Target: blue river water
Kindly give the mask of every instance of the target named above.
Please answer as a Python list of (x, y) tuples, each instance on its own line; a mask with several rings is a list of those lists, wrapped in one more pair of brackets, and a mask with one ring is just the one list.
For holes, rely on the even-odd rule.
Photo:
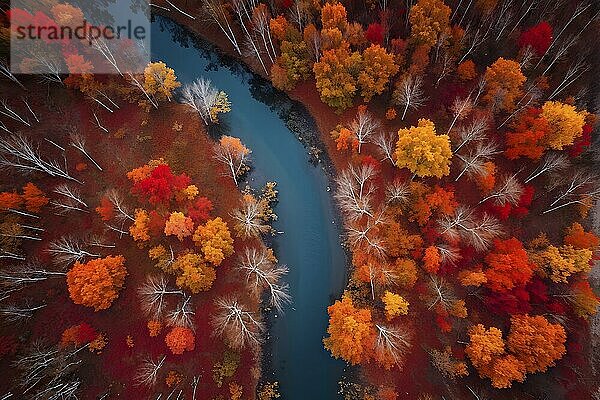
[[(326, 332), (328, 318), (326, 308), (342, 291), (345, 281), (345, 255), (339, 239), (340, 229), (328, 187), (328, 178), (321, 165), (312, 163), (307, 150), (281, 117), (297, 107), (287, 97), (276, 91), (265, 81), (252, 75), (244, 67), (229, 59), (225, 60), (206, 43), (192, 41), (182, 28), (158, 16), (152, 25), (152, 59), (163, 61), (174, 70), (182, 83), (190, 82), (201, 76), (210, 79), (218, 89), (226, 91), (232, 103), (232, 111), (221, 118), (225, 133), (238, 137), (252, 150), (253, 169), (249, 178), (252, 187), (260, 187), (267, 181), (276, 181), (279, 192), (279, 202), (275, 210), (279, 217), (274, 226), (276, 230), (284, 232), (273, 240), (280, 262), (289, 266), (290, 272), (287, 278), (294, 301), (284, 315), (272, 315), (271, 343), (273, 377), (266, 376), (266, 380), (278, 380), (283, 400), (331, 400), (337, 398), (338, 382), (343, 374), (344, 362), (333, 359), (323, 347), (322, 340)], [(314, 125), (306, 113), (296, 113), (294, 125), (314, 130)]]

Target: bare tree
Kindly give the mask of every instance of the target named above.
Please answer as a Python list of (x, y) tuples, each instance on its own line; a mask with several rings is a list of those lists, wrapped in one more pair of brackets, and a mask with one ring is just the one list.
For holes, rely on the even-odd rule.
[(525, 178), (524, 183), (526, 184), (540, 176), (547, 173), (559, 171), (566, 169), (570, 165), (568, 158), (563, 153), (555, 152), (549, 152), (544, 158), (540, 164)]
[(241, 349), (247, 346), (257, 346), (261, 344), (263, 340), (262, 335), (265, 331), (263, 323), (259, 320), (259, 316), (247, 310), (237, 299), (232, 297), (228, 298), (221, 298), (216, 301), (216, 312), (212, 320), (212, 324), (214, 328), (214, 336), (222, 337), (233, 349)]
[(564, 76), (557, 87), (554, 90), (548, 97), (549, 100), (552, 100), (566, 89), (572, 84), (580, 78), (583, 74), (587, 72), (590, 68), (589, 64), (585, 62), (585, 58), (582, 57), (570, 65)]
[(538, 61), (535, 67), (536, 69), (540, 66), (544, 59), (554, 47), (562, 35), (571, 24), (577, 19), (579, 15), (583, 14), (591, 5), (590, 1), (584, 0), (578, 3), (573, 12), (565, 22), (562, 28), (553, 36), (550, 44), (546, 50), (542, 55)]
[(464, 38), (467, 44), (463, 47), (467, 49), (461, 58), (458, 63), (460, 64), (476, 51), (487, 39), (489, 34), (487, 29), (478, 27), (474, 32), (470, 29), (467, 29)]
[(67, 184), (60, 184), (53, 189), (53, 192), (62, 196), (62, 200), (58, 200), (50, 202), (60, 210), (64, 210), (65, 213), (71, 210), (75, 210), (84, 212), (88, 212), (88, 206), (83, 199), (79, 189)]
[(158, 373), (163, 366), (167, 356), (163, 356), (157, 361), (155, 361), (151, 358), (147, 358), (143, 360), (135, 375), (134, 379), (137, 384), (141, 386), (145, 386), (150, 387), (155, 385), (158, 377)]
[(523, 191), (523, 186), (517, 181), (516, 174), (505, 176), (500, 185), (496, 188), (487, 196), (482, 199), (479, 203), (480, 204), (493, 199), (496, 204), (502, 206), (508, 203), (515, 206), (518, 203)]
[(210, 80), (200, 77), (191, 83), (183, 86), (182, 95), (183, 104), (187, 105), (197, 112), (203, 121), (205, 125), (209, 125), (213, 120), (212, 112), (219, 99), (219, 91), (215, 88)]
[(415, 110), (421, 107), (427, 99), (422, 88), (423, 82), (421, 76), (414, 76), (410, 74), (406, 74), (399, 82), (393, 94), (395, 105), (404, 106), (403, 113), (401, 119), (404, 120), (406, 113), (409, 108)]
[(0, 75), (10, 80), (16, 84), (23, 89), (26, 90), (26, 89), (23, 85), (10, 70), (9, 66), (4, 61), (0, 61)]
[(390, 358), (394, 360), (394, 364), (400, 368), (402, 367), (404, 357), (412, 346), (410, 333), (405, 329), (398, 325), (393, 325), (389, 326), (379, 323), (375, 324), (377, 336), (374, 348), (375, 352), (387, 358)]
[(302, 0), (294, 0), (294, 4), (289, 8), (289, 20), (294, 22), (298, 28), (298, 29), (302, 33), (311, 16), (306, 6), (306, 2)]
[(408, 201), (411, 195), (410, 182), (406, 181), (403, 181), (399, 179), (395, 179), (392, 183), (387, 186), (386, 191), (386, 203), (394, 205), (405, 205)]
[(377, 216), (373, 218), (369, 217), (359, 220), (351, 221), (346, 227), (349, 242), (351, 246), (362, 248), (366, 253), (375, 255), (381, 257), (385, 254), (385, 249), (384, 242), (379, 233), (379, 228), (385, 223), (383, 211), (377, 213)]
[(350, 126), (350, 130), (356, 135), (358, 143), (358, 153), (360, 154), (362, 145), (370, 141), (373, 135), (380, 129), (381, 125), (380, 123), (371, 113), (364, 109), (360, 108), (355, 119), (351, 122)]
[(78, 132), (75, 131), (70, 134), (71, 146), (77, 149), (85, 156), (95, 165), (98, 170), (103, 171), (99, 164), (90, 156), (86, 149), (86, 142), (84, 137)]
[(66, 236), (50, 243), (48, 249), (49, 253), (53, 259), (53, 263), (57, 265), (62, 265), (66, 267), (75, 262), (81, 261), (87, 258), (93, 258), (100, 257), (100, 255), (89, 252), (82, 248), (82, 241)]
[(456, 297), (451, 288), (444, 278), (432, 275), (429, 275), (428, 287), (430, 295), (427, 302), (428, 309), (430, 310), (436, 307), (441, 307), (445, 310), (451, 309), (456, 299)]
[(283, 307), (291, 302), (291, 297), (289, 293), (289, 285), (286, 283), (281, 283), (282, 278), (288, 273), (288, 268), (277, 264), (272, 261), (273, 256), (264, 248), (257, 249), (254, 247), (245, 249), (237, 268), (246, 276), (246, 281), (257, 295), (259, 295), (266, 290), (269, 297), (269, 304), (277, 309), (278, 313), (283, 313)]
[(191, 303), (192, 297), (184, 293), (174, 309), (168, 313), (167, 320), (169, 326), (173, 326), (184, 327), (194, 330), (194, 320), (193, 320), (195, 313)]
[(489, 119), (486, 117), (476, 117), (469, 123), (459, 127), (459, 134), (460, 142), (456, 148), (454, 149), (454, 153), (457, 153), (463, 147), (468, 144), (472, 142), (484, 141), (487, 137), (487, 132), (489, 128)]
[(20, 380), (20, 385), (23, 389), (22, 394), (30, 398), (37, 400), (47, 399), (52, 400), (75, 399), (80, 386), (80, 382), (75, 373), (82, 361), (78, 353), (89, 346), (86, 344), (74, 349), (60, 350), (55, 347), (46, 347), (40, 342), (35, 342), (26, 354), (18, 358), (15, 364), (16, 368), (21, 371)]
[(440, 229), (440, 234), (452, 241), (464, 240), (467, 244), (471, 245), (478, 251), (483, 251), (488, 250), (494, 239), (503, 234), (503, 227), (497, 219), (485, 213), (480, 217), (475, 216), (473, 210), (464, 206), (458, 206), (452, 216), (443, 216), (438, 222)]
[(28, 119), (23, 118), (20, 114), (16, 112), (13, 108), (9, 107), (8, 101), (6, 99), (2, 99), (1, 101), (0, 99), (0, 114), (10, 118), (28, 127), (32, 127)]
[(0, 315), (4, 323), (12, 324), (24, 321), (32, 318), (35, 312), (36, 311), (45, 307), (47, 305), (43, 304), (37, 306), (33, 306), (29, 305), (30, 301), (26, 301), (25, 304), (21, 305), (12, 304), (0, 307)]
[(120, 222), (133, 221), (135, 220), (131, 212), (126, 205), (120, 193), (115, 189), (110, 189), (106, 194), (106, 198), (112, 203), (116, 213), (115, 219)]
[(268, 56), (272, 64), (277, 56), (274, 44), (273, 43), (271, 35), (270, 23), (271, 17), (267, 6), (263, 3), (259, 3), (253, 7), (251, 16), (251, 20), (254, 30), (262, 40), (264, 48)]
[(440, 255), (441, 263), (446, 264), (455, 265), (457, 261), (461, 259), (461, 255), (459, 249), (445, 244), (441, 244), (436, 246)]
[(29, 285), (45, 281), (51, 278), (62, 277), (66, 275), (64, 272), (60, 272), (50, 271), (41, 266), (33, 262), (6, 268), (0, 271), (0, 299), (5, 299), (12, 293), (20, 290)]
[(250, 54), (256, 57), (266, 74), (269, 74), (265, 64), (262, 58), (262, 52), (255, 40), (254, 35), (248, 30), (247, 23), (253, 31), (251, 13), (253, 3), (254, 5), (254, 0), (232, 0), (232, 8), (237, 17), (239, 26), (241, 27), (245, 36), (245, 40), (249, 53)]
[(470, 95), (464, 98), (456, 97), (451, 105), (450, 110), (452, 112), (453, 118), (451, 123), (448, 129), (446, 134), (449, 134), (452, 129), (457, 121), (464, 119), (472, 110), (473, 106)]
[(589, 203), (600, 199), (600, 183), (596, 175), (583, 171), (577, 171), (567, 180), (567, 184), (563, 186), (559, 189), (558, 193), (543, 214), (549, 213), (570, 205), (576, 204), (583, 205), (589, 205)]
[(251, 151), (243, 145), (239, 146), (235, 144), (228, 142), (224, 144), (221, 142), (215, 144), (213, 149), (214, 151), (214, 158), (223, 163), (229, 167), (229, 174), (237, 187), (238, 182), (238, 178), (249, 168), (248, 165), (250, 161), (250, 157)]
[(476, 147), (469, 150), (468, 154), (463, 156), (464, 155), (455, 154), (462, 164), (462, 169), (455, 179), (456, 182), (465, 174), (470, 177), (485, 175), (485, 163), (492, 159), (493, 156), (500, 153), (497, 146), (494, 142), (478, 142)]
[(266, 223), (263, 217), (264, 214), (262, 205), (256, 199), (252, 198), (253, 199), (244, 199), (241, 207), (234, 210), (231, 215), (235, 222), (235, 229), (238, 235), (244, 238), (258, 237), (271, 231), (271, 227)]
[(12, 167), (25, 173), (34, 172), (41, 172), (53, 177), (58, 177), (77, 182), (83, 183), (68, 174), (66, 165), (62, 165), (55, 161), (47, 161), (42, 158), (37, 148), (28, 141), (24, 136), (19, 134), (2, 137), (0, 139), (0, 166), (5, 168)]
[(373, 217), (371, 201), (375, 188), (370, 180), (375, 176), (376, 172), (373, 166), (369, 164), (364, 164), (358, 167), (351, 165), (346, 169), (342, 171), (336, 179), (337, 186), (337, 190), (334, 197), (339, 203), (344, 215), (348, 220), (353, 221), (358, 219), (365, 215)]
[(145, 283), (138, 289), (138, 295), (140, 299), (142, 310), (150, 317), (156, 320), (160, 320), (164, 315), (168, 306), (166, 297), (172, 295), (183, 296), (183, 291), (176, 289), (172, 289), (168, 287), (168, 279), (163, 275), (157, 275), (155, 276), (148, 276)]
[(380, 151), (382, 155), (381, 161), (389, 160), (394, 165), (394, 152), (396, 144), (396, 134), (387, 132), (379, 131), (372, 138), (371, 142), (377, 146)]
[(228, 5), (222, 0), (201, 0), (206, 14), (210, 17), (210, 21), (214, 22), (225, 35), (236, 51), (237, 53), (241, 55), (241, 51), (231, 22), (231, 17), (228, 11)]

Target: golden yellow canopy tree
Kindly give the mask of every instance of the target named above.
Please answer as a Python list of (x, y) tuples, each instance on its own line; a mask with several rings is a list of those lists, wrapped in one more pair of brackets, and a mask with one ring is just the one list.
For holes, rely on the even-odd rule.
[(397, 167), (402, 168), (406, 167), (415, 174), (420, 177), (426, 177), (433, 176), (440, 178), (450, 173), (450, 160), (452, 156), (449, 137), (446, 135), (437, 135), (433, 121), (426, 119), (419, 119), (417, 127), (403, 128), (398, 131), (399, 137), (396, 145), (395, 156), (395, 163)]
[(450, 18), (451, 9), (445, 4), (443, 0), (418, 0), (416, 4), (411, 7), (409, 15), (409, 19), (411, 26), (411, 31), (410, 40), (415, 44), (430, 47), (436, 44), (439, 39), (442, 35), (450, 36)]
[(224, 258), (233, 254), (233, 241), (226, 222), (219, 217), (208, 221), (204, 225), (199, 225), (193, 236), (193, 240), (197, 247), (201, 248), (205, 260), (210, 263), (216, 266), (220, 265)]
[(548, 101), (542, 107), (542, 111), (540, 115), (547, 121), (548, 130), (545, 136), (544, 140), (551, 149), (558, 150), (562, 150), (565, 146), (569, 146), (578, 138), (582, 136), (586, 113), (583, 111), (578, 112), (574, 106), (552, 101)]
[(93, 307), (95, 311), (103, 310), (109, 308), (114, 300), (118, 297), (118, 292), (122, 288), (127, 271), (124, 265), (126, 259), (121, 255), (94, 259), (84, 263), (76, 262), (72, 268), (67, 273), (67, 283), (69, 294), (74, 303), (89, 307)]
[(329, 318), (329, 326), (327, 331), (330, 336), (323, 340), (326, 349), (330, 351), (334, 357), (343, 359), (353, 365), (369, 360), (372, 352), (375, 338), (375, 330), (371, 318), (371, 311), (368, 309), (355, 308), (352, 301), (349, 297), (344, 296), (341, 301), (337, 301), (332, 305), (328, 307)]
[(486, 101), (497, 109), (510, 112), (514, 109), (516, 100), (522, 96), (522, 87), (526, 79), (522, 72), (518, 62), (511, 60), (507, 60), (501, 57), (486, 69), (485, 75), (486, 87), (486, 93), (484, 97)]
[(361, 61), (361, 55), (357, 52), (351, 52), (348, 43), (344, 41), (340, 47), (324, 51), (319, 61), (314, 64), (313, 69), (315, 76), (317, 89), (319, 92), (321, 100), (326, 104), (340, 112), (350, 107), (357, 89), (357, 80), (356, 78), (359, 73)]
[(189, 252), (176, 258), (171, 267), (177, 274), (176, 283), (178, 287), (186, 289), (195, 294), (210, 289), (216, 277), (216, 273), (213, 267), (206, 262), (201, 255)]
[(361, 90), (361, 94), (365, 102), (369, 102), (373, 95), (383, 93), (390, 79), (398, 72), (399, 68), (395, 63), (394, 56), (386, 52), (386, 50), (377, 44), (373, 44), (363, 52), (363, 67), (358, 77), (358, 84)]
[(177, 80), (174, 70), (170, 68), (163, 62), (159, 61), (154, 63), (149, 63), (144, 72), (144, 81), (143, 86), (147, 93), (160, 101), (169, 100), (171, 99), (173, 91), (182, 85)]
[(382, 301), (385, 307), (386, 317), (389, 322), (391, 320), (395, 317), (401, 315), (408, 315), (409, 302), (407, 301), (401, 296), (395, 293), (388, 291), (386, 291), (382, 297)]

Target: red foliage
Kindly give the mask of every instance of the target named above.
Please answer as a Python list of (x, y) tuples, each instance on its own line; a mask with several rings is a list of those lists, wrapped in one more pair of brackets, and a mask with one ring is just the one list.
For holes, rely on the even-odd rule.
[(548, 289), (546, 284), (538, 277), (534, 277), (527, 285), (526, 287), (529, 293), (532, 302), (536, 304), (547, 303), (550, 298), (548, 294)]
[(147, 225), (151, 236), (158, 236), (162, 235), (165, 227), (166, 217), (161, 216), (156, 210), (152, 210), (148, 213), (149, 221)]
[(149, 176), (134, 185), (132, 192), (145, 198), (153, 205), (169, 203), (175, 193), (184, 189), (190, 184), (191, 180), (186, 174), (182, 174), (175, 176), (168, 165), (162, 164), (155, 167)]
[(103, 221), (108, 221), (112, 219), (115, 215), (114, 207), (111, 201), (106, 197), (102, 197), (102, 198), (98, 207), (96, 207), (96, 211), (100, 216)]
[(523, 191), (519, 200), (519, 202), (512, 210), (512, 214), (514, 217), (521, 218), (527, 215), (535, 193), (535, 189), (534, 186), (529, 185), (524, 187)]
[(591, 125), (587, 124), (583, 128), (583, 132), (582, 136), (575, 140), (575, 142), (568, 149), (569, 155), (574, 158), (582, 154), (586, 149), (590, 147), (592, 139), (592, 133), (593, 129)]
[(79, 346), (90, 342), (97, 338), (98, 334), (96, 330), (89, 324), (84, 322), (78, 325), (74, 325), (66, 329), (63, 333), (61, 338), (60, 347), (66, 347), (70, 345)]
[(369, 24), (365, 33), (365, 36), (367, 40), (374, 44), (382, 44), (383, 42), (383, 27), (381, 24), (377, 23), (372, 23), (370, 24)]
[(491, 313), (500, 314), (507, 314), (511, 315), (518, 314), (525, 314), (531, 312), (530, 295), (524, 286), (520, 286), (512, 289), (512, 290), (502, 293), (491, 293), (485, 297), (485, 304)]
[(495, 292), (505, 293), (516, 287), (526, 284), (531, 278), (536, 265), (529, 262), (528, 255), (521, 242), (515, 238), (510, 239), (504, 240), (495, 239), (494, 244), (494, 249), (485, 258), (488, 268), (484, 271), (487, 279), (486, 286)]
[(213, 204), (208, 198), (204, 197), (198, 197), (196, 200), (188, 209), (187, 215), (193, 220), (195, 224), (200, 224), (206, 222), (210, 217), (210, 212), (213, 208)]
[(551, 43), (553, 30), (550, 24), (546, 21), (542, 21), (536, 25), (523, 31), (520, 36), (518, 41), (519, 47), (523, 48), (527, 46), (531, 46), (538, 56), (545, 53)]

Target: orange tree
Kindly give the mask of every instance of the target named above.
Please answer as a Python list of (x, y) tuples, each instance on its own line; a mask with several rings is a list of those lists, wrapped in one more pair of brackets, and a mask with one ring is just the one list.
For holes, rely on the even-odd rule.
[(127, 271), (124, 265), (126, 259), (120, 255), (118, 256), (108, 256), (104, 258), (93, 259), (85, 263), (76, 262), (72, 268), (67, 274), (67, 283), (70, 296), (75, 303), (89, 307), (93, 307), (95, 311), (103, 310), (109, 308), (114, 300), (118, 297), (118, 293), (123, 286), (124, 281)]

